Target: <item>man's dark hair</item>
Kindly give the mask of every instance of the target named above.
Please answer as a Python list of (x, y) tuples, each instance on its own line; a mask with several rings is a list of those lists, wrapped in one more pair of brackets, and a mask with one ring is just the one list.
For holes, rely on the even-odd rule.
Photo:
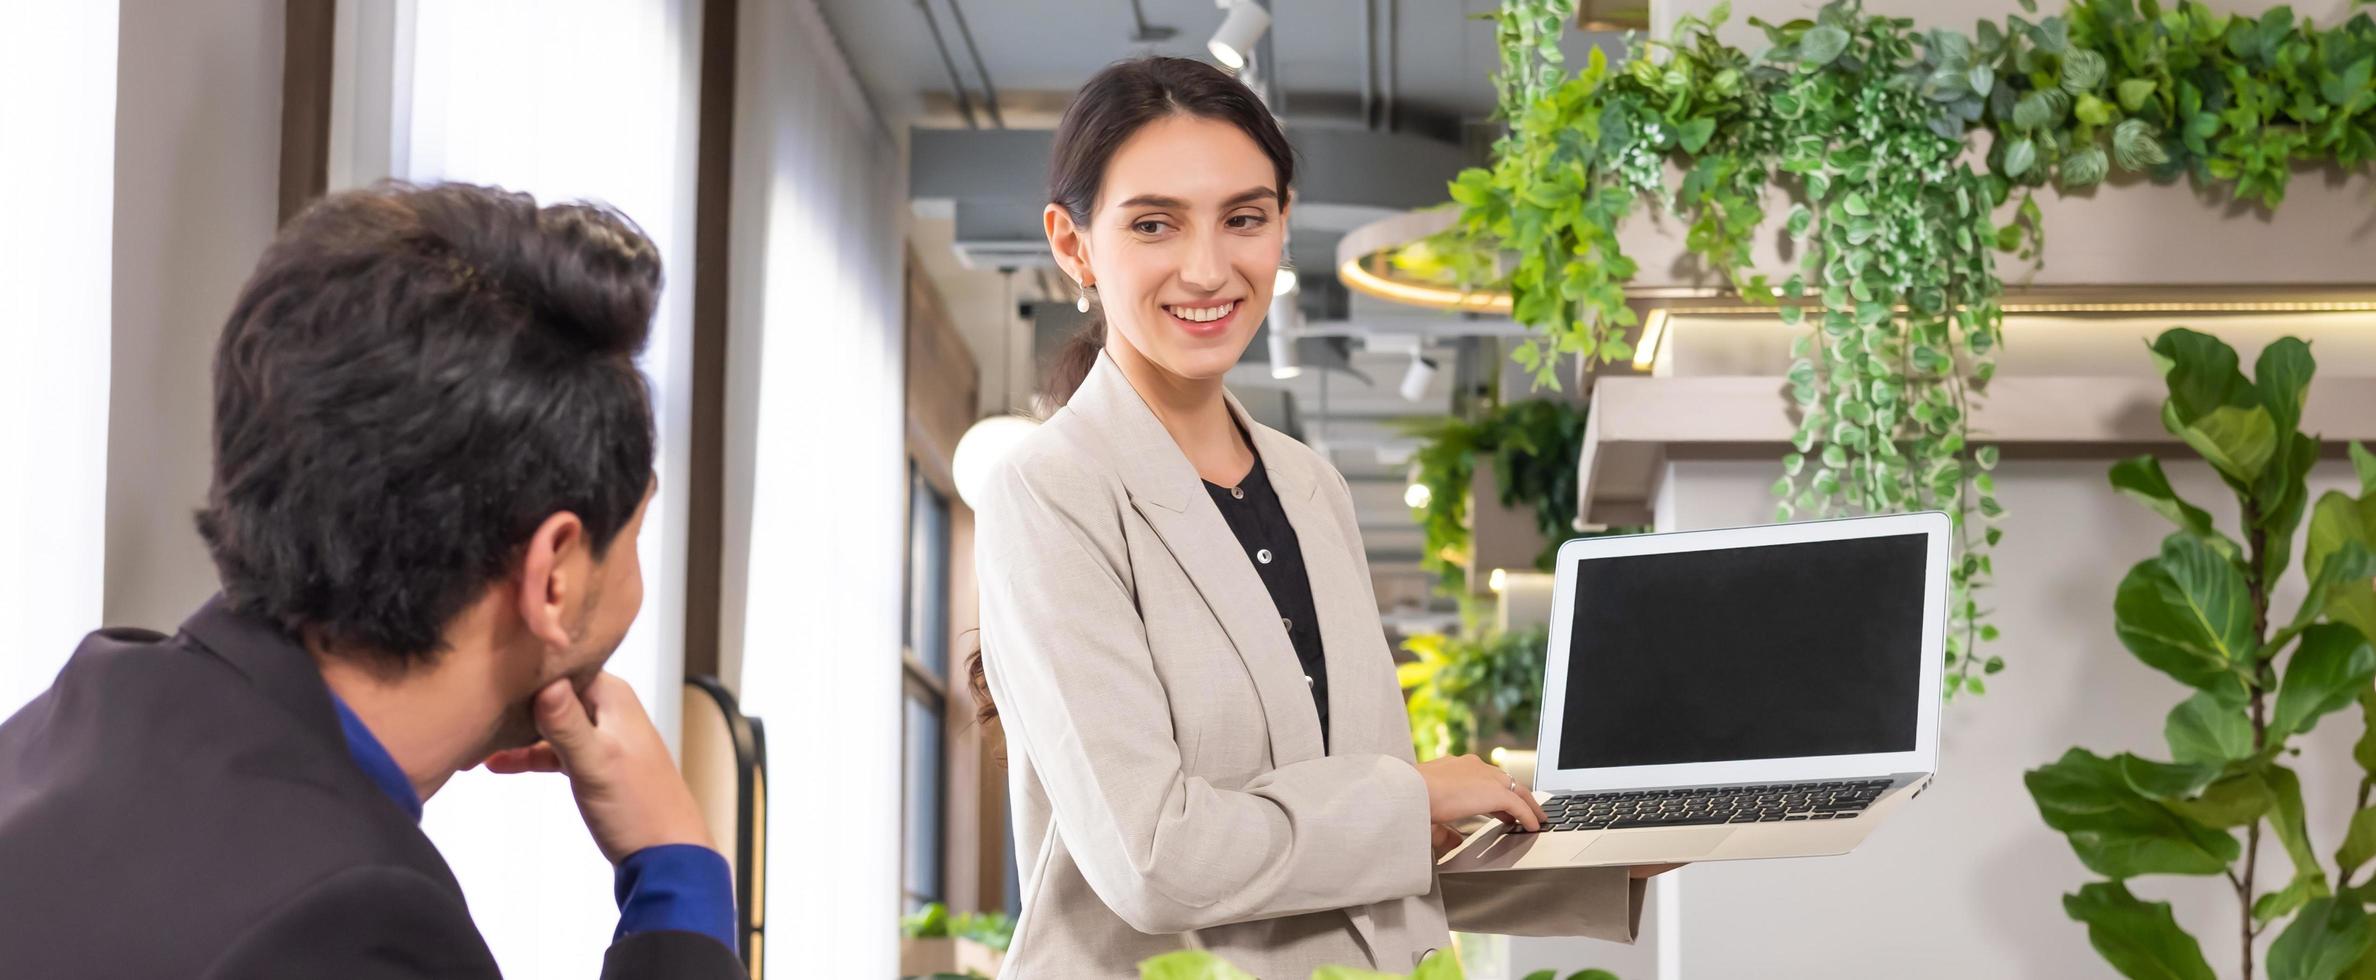
[(232, 607), (337, 649), (366, 651), (399, 669), (430, 660), (441, 648), (442, 628), (491, 583), (510, 573), (534, 529), (556, 511), (578, 515), (598, 558), (636, 512), (653, 473), (654, 432), (646, 381), (634, 362), (646, 341), (662, 279), (658, 250), (631, 221), (613, 211), (581, 203), (540, 207), (526, 195), (452, 183), (430, 187), (391, 185), (328, 196), (284, 227), (244, 288), (219, 340), (214, 377), (214, 463), (208, 501), (197, 520)]

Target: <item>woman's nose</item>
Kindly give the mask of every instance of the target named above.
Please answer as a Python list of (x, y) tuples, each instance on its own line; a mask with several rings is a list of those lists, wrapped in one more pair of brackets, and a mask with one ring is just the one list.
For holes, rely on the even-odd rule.
[(1219, 236), (1206, 233), (1191, 243), (1180, 271), (1180, 277), (1184, 284), (1197, 291), (1214, 292), (1223, 289), (1228, 283), (1230, 267)]

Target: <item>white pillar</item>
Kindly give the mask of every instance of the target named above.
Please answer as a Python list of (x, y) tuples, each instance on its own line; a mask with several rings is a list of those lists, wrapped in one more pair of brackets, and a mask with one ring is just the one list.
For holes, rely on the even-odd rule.
[(8, 351), (0, 391), (0, 561), (0, 719), (46, 688), (83, 634), (99, 625), (103, 592), (118, 10), (115, 0), (85, 0), (73, 3), (22, 3), (0, 7), (0, 208), (10, 227), (0, 238), (0, 341)]
[[(658, 436), (658, 488), (637, 541), (645, 579), (642, 611), (607, 668), (630, 683), (672, 747), (677, 743), (682, 681), (689, 467), (692, 252), (700, 24), (699, 0), (351, 0), (341, 5), (332, 138), (335, 176), (359, 184), (385, 175), (418, 183), (462, 181), (530, 193), (543, 205), (582, 199), (611, 205), (640, 225), (662, 253), (665, 284), (642, 365), (651, 385)], [(456, 872), (480, 927), (508, 978), (576, 978), (596, 975), (616, 922), (610, 868), (593, 845), (560, 776), (497, 776), (475, 769), (457, 776), (426, 807), (424, 827)]]
[(769, 764), (768, 975), (865, 978), (897, 976), (901, 808), (901, 600), (905, 481), (902, 299), (903, 167), (812, 0), (755, 0), (742, 5), (739, 37), (727, 406), (728, 419), (721, 666), (747, 712), (765, 723)]

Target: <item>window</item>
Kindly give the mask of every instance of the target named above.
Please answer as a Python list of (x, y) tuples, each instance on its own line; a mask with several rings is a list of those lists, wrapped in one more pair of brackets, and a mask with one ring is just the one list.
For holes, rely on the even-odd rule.
[(946, 765), (945, 715), (947, 707), (949, 614), (950, 502), (910, 463), (906, 595), (907, 612), (903, 646), (904, 701), (903, 710), (903, 855), (902, 884), (905, 903), (911, 911), (927, 903), (946, 901), (944, 853)]

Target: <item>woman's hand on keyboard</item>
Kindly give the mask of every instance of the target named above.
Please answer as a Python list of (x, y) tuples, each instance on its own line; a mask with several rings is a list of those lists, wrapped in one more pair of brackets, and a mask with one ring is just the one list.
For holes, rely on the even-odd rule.
[(1433, 759), (1416, 766), (1427, 788), (1432, 823), (1444, 824), (1479, 815), (1495, 815), (1531, 832), (1541, 830), (1545, 814), (1531, 793), (1519, 787), (1509, 774), (1473, 755)]

